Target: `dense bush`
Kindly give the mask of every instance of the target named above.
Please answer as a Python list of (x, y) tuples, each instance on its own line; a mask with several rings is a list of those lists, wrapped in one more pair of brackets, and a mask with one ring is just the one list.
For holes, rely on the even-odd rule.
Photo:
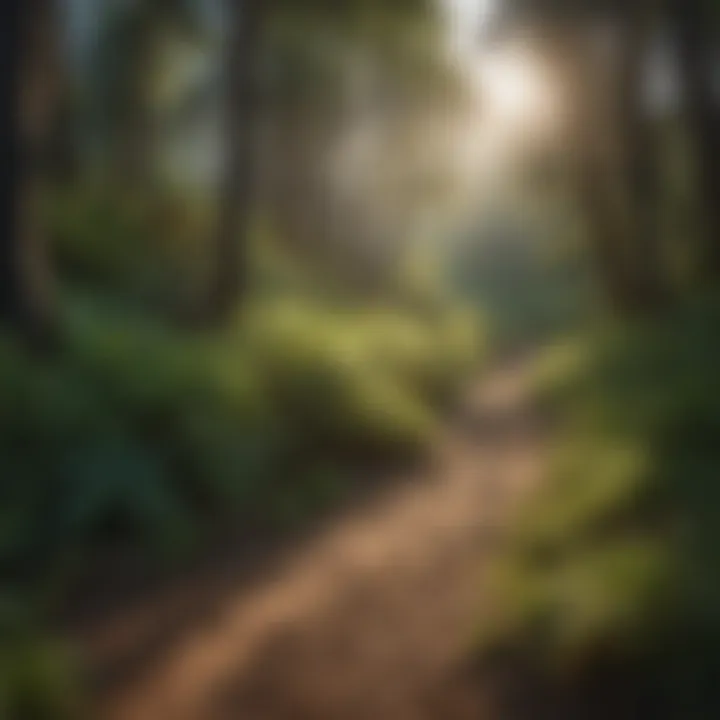
[(546, 485), (528, 507), (494, 578), (504, 621), (492, 629), (483, 628), (481, 645), (485, 651), (498, 643), (519, 648), (544, 667), (580, 673), (604, 663), (616, 663), (627, 672), (648, 673), (654, 692), (671, 717), (696, 717), (678, 710), (687, 701), (714, 697), (707, 680), (718, 667), (720, 653), (720, 565), (718, 561), (720, 510), (717, 469), (720, 465), (720, 395), (717, 391), (720, 344), (717, 332), (720, 308), (716, 301), (678, 311), (675, 316), (653, 326), (630, 327), (562, 348), (544, 361), (538, 380), (540, 404), (557, 418), (559, 440)]
[(314, 476), (320, 467), (360, 459), (367, 453), (381, 456), (424, 447), (433, 434), (438, 385), (446, 389), (459, 381), (474, 352), (471, 335), (465, 338), (462, 321), (448, 316), (438, 328), (398, 313), (352, 310), (341, 312), (297, 300), (259, 303), (248, 311), (242, 325), (211, 336), (181, 334), (158, 322), (76, 304), (68, 314), (66, 340), (58, 358), (32, 359), (8, 340), (0, 345), (0, 452), (3, 470), (0, 561), (27, 568), (27, 559), (54, 554), (62, 544), (80, 545), (97, 536), (128, 538), (171, 550), (190, 540), (204, 519), (232, 507), (238, 512), (287, 493), (302, 492), (303, 477), (286, 478), (287, 474)]

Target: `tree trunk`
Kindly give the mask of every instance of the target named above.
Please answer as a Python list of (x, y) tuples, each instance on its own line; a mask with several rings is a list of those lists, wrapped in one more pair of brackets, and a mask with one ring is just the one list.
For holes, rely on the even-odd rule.
[(225, 164), (220, 190), (218, 221), (211, 265), (209, 296), (209, 318), (220, 322), (228, 317), (237, 301), (241, 299), (247, 289), (248, 279), (247, 249), (255, 199), (257, 168), (259, 105), (259, 87), (258, 66), (262, 27), (262, 0), (226, 0), (229, 26), (224, 70), (225, 96), (224, 120)]
[(619, 66), (619, 91), (618, 126), (624, 153), (625, 184), (628, 194), (628, 228), (629, 270), (633, 287), (632, 298), (633, 310), (641, 314), (652, 313), (661, 307), (667, 298), (660, 232), (658, 147), (653, 124), (644, 101), (646, 64), (650, 53), (654, 27), (653, 3), (645, 2), (628, 3), (625, 14)]
[(53, 334), (54, 316), (51, 298), (51, 279), (46, 232), (42, 220), (51, 141), (59, 90), (57, 22), (53, 0), (13, 0), (4, 6), (1, 43), (3, 65), (1, 73), (3, 107), (0, 134), (2, 146), (2, 202), (0, 240), (0, 316), (33, 344), (46, 344)]
[(592, 39), (593, 28), (580, 28), (575, 24), (554, 42), (557, 62), (565, 84), (569, 109), (568, 130), (578, 202), (584, 215), (590, 249), (594, 257), (599, 279), (613, 311), (623, 315), (633, 313), (635, 304), (635, 294), (625, 244), (627, 232), (621, 184), (623, 173), (623, 151), (617, 129), (617, 115), (613, 107), (614, 89), (610, 67), (596, 54)]
[(2, 91), (2, 109), (0, 113), (0, 141), (2, 145), (2, 161), (0, 167), (3, 177), (0, 187), (2, 198), (0, 221), (2, 225), (0, 237), (0, 311), (4, 320), (16, 320), (20, 314), (21, 298), (18, 258), (17, 225), (20, 165), (20, 154), (18, 144), (18, 88), (20, 83), (21, 23), (23, 0), (6, 3), (3, 14), (3, 21), (0, 25), (0, 50), (2, 61), (0, 80)]
[(678, 61), (687, 118), (696, 156), (699, 192), (705, 216), (708, 243), (706, 259), (709, 272), (714, 280), (720, 279), (720, 127), (718, 109), (714, 89), (716, 33), (715, 28), (715, 18), (709, 4), (703, 0), (668, 0), (670, 16), (676, 35)]
[(111, 169), (113, 179), (120, 184), (120, 191), (143, 194), (150, 191), (154, 180), (156, 139), (154, 135), (154, 121), (152, 104), (153, 86), (161, 22), (152, 11), (150, 5), (145, 13), (136, 10), (137, 15), (126, 21), (130, 23), (131, 29), (122, 40), (126, 47), (117, 48), (126, 63), (119, 102), (115, 99), (116, 127), (115, 137), (111, 139), (112, 164)]

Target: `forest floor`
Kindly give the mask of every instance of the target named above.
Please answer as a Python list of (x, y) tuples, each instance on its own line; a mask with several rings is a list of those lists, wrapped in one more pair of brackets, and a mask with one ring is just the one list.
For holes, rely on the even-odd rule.
[(259, 576), (225, 567), (221, 581), (208, 577), (188, 579), (183, 587), (169, 590), (90, 627), (82, 638), (97, 673), (107, 673), (91, 717), (100, 720), (457, 720), (496, 717), (476, 677), (463, 671), (474, 632), (481, 621), (491, 621), (493, 610), (483, 587), (488, 563), (502, 548), (504, 534), (516, 509), (542, 478), (544, 441), (531, 407), (528, 363), (522, 361), (502, 364), (471, 387), (458, 417), (449, 424), (426, 467), (378, 499), (328, 523), (322, 530), (295, 547)]

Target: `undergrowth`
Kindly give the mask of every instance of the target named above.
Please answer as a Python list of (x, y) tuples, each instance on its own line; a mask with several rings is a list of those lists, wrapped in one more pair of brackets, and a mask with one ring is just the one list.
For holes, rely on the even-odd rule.
[(10, 338), (0, 338), (0, 573), (0, 716), (16, 719), (76, 717), (76, 674), (67, 651), (42, 630), (47, 617), (77, 581), (108, 553), (123, 549), (156, 570), (177, 566), (222, 532), (275, 535), (303, 523), (335, 503), (350, 487), (371, 479), (374, 465), (417, 456), (431, 443), (443, 404), (478, 360), (474, 323), (450, 308), (428, 317), (391, 307), (336, 307), (304, 297), (260, 297), (245, 308), (242, 317), (219, 332), (187, 333), (162, 320), (98, 302), (72, 301), (65, 306), (62, 345), (53, 357), (32, 357)]
[(720, 707), (712, 679), (720, 664), (720, 488), (717, 471), (720, 466), (720, 395), (717, 391), (717, 375), (720, 364), (720, 302), (705, 300), (654, 323), (617, 328), (555, 348), (540, 361), (537, 383), (539, 409), (554, 422), (555, 443), (546, 484), (529, 503), (493, 576), (501, 622), (481, 629), (478, 644), (481, 655), (500, 648), (511, 649), (555, 681), (578, 685), (613, 667), (614, 678), (632, 678), (633, 692), (653, 697), (656, 717), (714, 717)]

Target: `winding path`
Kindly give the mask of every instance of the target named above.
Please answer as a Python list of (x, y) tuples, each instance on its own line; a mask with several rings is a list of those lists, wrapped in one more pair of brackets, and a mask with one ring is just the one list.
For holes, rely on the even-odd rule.
[[(502, 544), (504, 531), (516, 506), (539, 481), (543, 444), (529, 405), (528, 370), (524, 363), (513, 363), (494, 371), (469, 392), (463, 412), (441, 438), (430, 466), (374, 504), (337, 521), (261, 579), (224, 586), (221, 592), (211, 592), (211, 586), (194, 588), (195, 594), (212, 593), (213, 603), (159, 648), (152, 661), (127, 681), (115, 683), (100, 696), (93, 716), (101, 720), (455, 720), (490, 717), (476, 683), (459, 673), (475, 626), (493, 611), (483, 599), (483, 569)], [(138, 627), (147, 628), (173, 609), (169, 600), (138, 617), (112, 623), (87, 639), (90, 652), (106, 659), (123, 644), (131, 644)]]

